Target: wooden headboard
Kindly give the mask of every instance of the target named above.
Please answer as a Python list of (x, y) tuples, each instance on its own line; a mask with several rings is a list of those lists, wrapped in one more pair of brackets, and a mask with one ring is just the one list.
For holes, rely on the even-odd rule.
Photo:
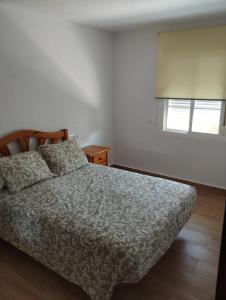
[(4, 156), (10, 156), (11, 154), (8, 145), (15, 142), (18, 143), (18, 144), (20, 148), (20, 152), (25, 152), (30, 150), (30, 138), (36, 138), (38, 141), (38, 145), (44, 145), (48, 139), (49, 143), (54, 144), (58, 143), (60, 140), (65, 141), (63, 140), (68, 140), (68, 131), (69, 130), (65, 129), (55, 132), (44, 132), (33, 130), (20, 130), (10, 134), (0, 139), (0, 154)]

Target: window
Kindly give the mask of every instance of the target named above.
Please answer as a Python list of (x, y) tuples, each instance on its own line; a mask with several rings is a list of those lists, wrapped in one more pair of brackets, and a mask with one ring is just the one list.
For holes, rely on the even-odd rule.
[(170, 100), (165, 100), (164, 111), (163, 131), (169, 131), (185, 133), (202, 133), (220, 135), (222, 132), (223, 123), (224, 119), (225, 106), (223, 101), (197, 100), (194, 101), (190, 100), (176, 100), (168, 99)]

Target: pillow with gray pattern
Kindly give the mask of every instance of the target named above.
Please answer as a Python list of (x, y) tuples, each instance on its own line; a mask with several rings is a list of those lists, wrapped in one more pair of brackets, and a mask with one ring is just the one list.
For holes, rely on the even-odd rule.
[(84, 166), (88, 163), (87, 159), (85, 155), (77, 141), (73, 140), (68, 140), (58, 144), (51, 144), (40, 146), (40, 151), (47, 163), (50, 169), (54, 174), (60, 175), (65, 175), (75, 171)]
[(38, 182), (52, 178), (54, 176), (49, 169), (47, 164), (38, 151), (30, 151), (6, 157), (0, 159), (0, 173), (4, 180), (7, 188), (9, 192), (17, 192)]

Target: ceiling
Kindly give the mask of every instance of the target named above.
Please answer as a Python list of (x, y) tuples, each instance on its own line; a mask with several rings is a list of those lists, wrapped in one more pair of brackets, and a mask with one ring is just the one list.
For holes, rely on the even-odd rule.
[(5, 2), (28, 8), (46, 14), (50, 14), (58, 18), (62, 18), (75, 21), (82, 24), (85, 24), (114, 31), (120, 30), (128, 28), (133, 28), (147, 24), (161, 23), (183, 21), (197, 21), (207, 19), (226, 18), (226, 0), (0, 0), (0, 2)]

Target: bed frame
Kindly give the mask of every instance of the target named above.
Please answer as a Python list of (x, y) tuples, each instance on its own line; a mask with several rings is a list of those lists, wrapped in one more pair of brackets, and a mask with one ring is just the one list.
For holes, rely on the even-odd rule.
[(44, 132), (33, 130), (20, 130), (12, 133), (0, 139), (0, 154), (3, 156), (10, 156), (11, 154), (10, 150), (8, 146), (10, 144), (15, 142), (19, 145), (20, 149), (20, 152), (25, 152), (30, 150), (30, 138), (36, 138), (38, 141), (38, 146), (40, 145), (44, 145), (47, 141), (52, 144), (56, 144), (57, 143), (61, 140), (63, 141), (68, 140), (68, 129), (64, 129), (56, 132)]

